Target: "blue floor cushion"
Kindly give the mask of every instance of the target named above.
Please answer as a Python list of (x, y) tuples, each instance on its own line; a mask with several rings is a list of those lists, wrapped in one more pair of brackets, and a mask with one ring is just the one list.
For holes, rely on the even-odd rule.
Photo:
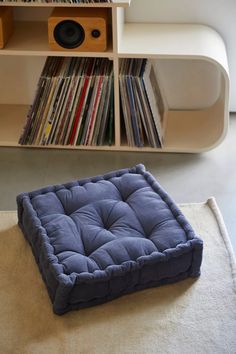
[(191, 226), (173, 201), (149, 172), (140, 164), (133, 168), (120, 170), (106, 174), (61, 185), (50, 186), (28, 193), (22, 193), (17, 197), (19, 225), (31, 246), (53, 305), (53, 309), (56, 314), (62, 314), (70, 310), (82, 308), (106, 302), (122, 295), (142, 289), (178, 281), (186, 278), (199, 276), (202, 257), (203, 243), (195, 234)]

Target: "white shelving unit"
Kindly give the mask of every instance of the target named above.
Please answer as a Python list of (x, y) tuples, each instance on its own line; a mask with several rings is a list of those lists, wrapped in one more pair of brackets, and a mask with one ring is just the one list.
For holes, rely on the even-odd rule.
[[(215, 147), (222, 141), (227, 131), (228, 125), (229, 97), (229, 78), (226, 49), (223, 41), (219, 34), (209, 27), (201, 25), (185, 24), (165, 24), (125, 23), (125, 8), (131, 4), (129, 0), (120, 1), (104, 4), (28, 3), (16, 2), (0, 2), (0, 6), (13, 6), (15, 23), (14, 33), (4, 49), (0, 50), (0, 88), (1, 92), (0, 103), (0, 146), (19, 146), (18, 141), (24, 125), (29, 106), (32, 102), (40, 73), (47, 56), (106, 57), (113, 61), (114, 75), (115, 110), (115, 141), (113, 146), (45, 146), (49, 148), (136, 151), (161, 152), (202, 152)], [(122, 58), (151, 58), (156, 60), (162, 92), (168, 105), (168, 109), (165, 114), (164, 148), (156, 149), (147, 146), (142, 148), (127, 146), (121, 126), (120, 115), (119, 82), (119, 63)], [(53, 7), (64, 7), (68, 6), (85, 7), (110, 7), (111, 27), (110, 40), (107, 52), (89, 52), (51, 51), (48, 45), (47, 34), (47, 19)]]

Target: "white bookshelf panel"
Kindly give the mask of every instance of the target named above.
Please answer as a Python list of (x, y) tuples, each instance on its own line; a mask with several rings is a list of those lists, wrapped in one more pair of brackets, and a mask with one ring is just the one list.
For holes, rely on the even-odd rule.
[(0, 93), (1, 91), (0, 100), (0, 104), (20, 104), (27, 105), (31, 104), (34, 98), (35, 93), (37, 84), (39, 78), (46, 59), (46, 57), (16, 56), (0, 56)]
[(118, 45), (118, 51), (121, 57), (123, 54), (126, 58), (128, 54), (129, 56), (167, 57), (191, 57), (195, 58), (200, 57), (219, 63), (228, 74), (228, 65), (225, 45), (220, 35), (211, 28), (204, 25), (184, 24), (160, 24), (138, 23), (124, 23), (123, 34), (120, 38)]
[(26, 2), (22, 0), (16, 0), (8, 1), (2, 0), (4, 1), (0, 1), (0, 5), (3, 6), (7, 6), (22, 7), (26, 8), (27, 7), (42, 7), (46, 8), (57, 7), (91, 7), (91, 5), (94, 7), (110, 7), (108, 8), (117, 7), (123, 7), (125, 8), (131, 5), (131, 0), (114, 0), (110, 3), (76, 3), (53, 1), (49, 2), (38, 0), (30, 1)]
[(217, 116), (214, 116), (213, 112), (217, 113), (215, 109), (213, 110), (204, 110), (200, 112), (194, 111), (169, 111), (167, 116), (166, 127), (166, 131), (164, 143), (164, 151), (183, 152), (203, 152), (215, 147), (222, 141), (226, 133), (227, 129), (225, 129), (223, 121), (218, 122)]
[(19, 138), (21, 134), (25, 121), (29, 107), (28, 105), (6, 105), (0, 104), (0, 146), (17, 146)]
[(203, 59), (172, 59), (157, 59), (152, 61), (155, 63), (158, 80), (162, 93), (165, 98), (170, 110), (200, 110), (205, 109), (214, 105), (220, 96), (221, 92), (222, 78), (222, 73), (216, 65)]

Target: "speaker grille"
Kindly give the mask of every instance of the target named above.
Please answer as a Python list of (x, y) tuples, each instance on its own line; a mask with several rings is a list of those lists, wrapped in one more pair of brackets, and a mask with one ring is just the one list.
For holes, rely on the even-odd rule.
[(56, 25), (56, 26), (53, 33), (55, 40), (60, 46), (67, 49), (71, 49), (79, 47), (84, 41), (85, 37), (85, 33), (83, 27), (78, 23), (72, 20), (65, 20), (60, 22)]

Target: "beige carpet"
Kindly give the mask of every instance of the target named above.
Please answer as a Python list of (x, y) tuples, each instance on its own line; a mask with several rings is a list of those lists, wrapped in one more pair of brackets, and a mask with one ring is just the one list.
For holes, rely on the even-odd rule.
[(56, 353), (65, 354), (149, 354), (153, 353), (188, 354), (200, 353), (209, 354), (236, 353), (236, 269), (231, 248), (222, 218), (214, 200), (210, 199), (207, 203), (186, 205), (180, 206), (196, 231), (204, 239), (204, 260), (202, 266), (202, 276), (197, 280), (189, 279), (180, 283), (147, 290), (132, 294), (106, 304), (91, 308), (70, 313), (60, 317), (53, 314), (47, 293), (29, 248), (16, 224), (16, 212), (0, 212), (0, 354), (52, 354)]

